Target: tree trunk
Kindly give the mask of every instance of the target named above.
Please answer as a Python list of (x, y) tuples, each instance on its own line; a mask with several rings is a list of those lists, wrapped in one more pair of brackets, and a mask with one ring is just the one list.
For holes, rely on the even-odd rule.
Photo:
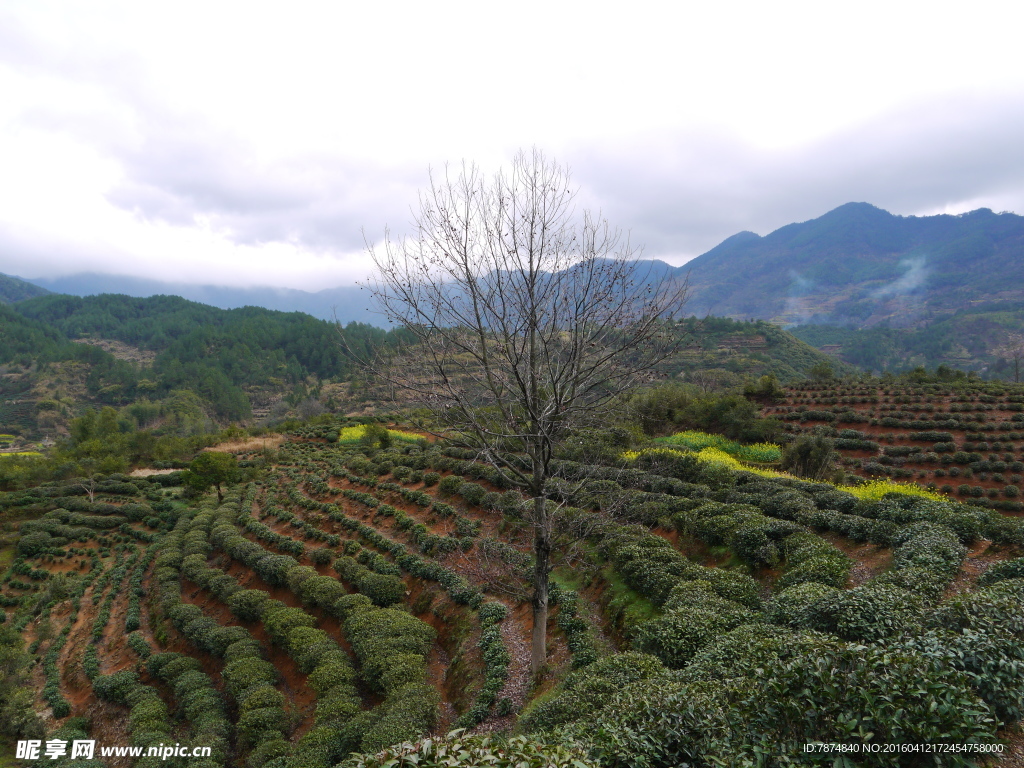
[(533, 578), (534, 593), (532, 598), (533, 616), (532, 646), (531, 653), (531, 673), (535, 675), (547, 661), (546, 636), (548, 613), (548, 596), (551, 543), (551, 535), (546, 506), (546, 500), (543, 495), (538, 495), (534, 500), (535, 543), (534, 547), (535, 563)]
[(223, 505), (223, 496), (221, 486), (218, 482), (215, 486), (217, 493), (218, 501), (218, 505)]

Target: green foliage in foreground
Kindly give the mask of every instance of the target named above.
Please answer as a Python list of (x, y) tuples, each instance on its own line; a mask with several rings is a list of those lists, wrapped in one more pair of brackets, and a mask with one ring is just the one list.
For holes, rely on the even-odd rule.
[(339, 768), (596, 768), (597, 764), (587, 759), (580, 748), (549, 744), (520, 736), (506, 739), (490, 736), (469, 736), (459, 729), (442, 738), (427, 739), (414, 743), (405, 743), (391, 747), (379, 753), (354, 756), (340, 764)]
[[(1015, 714), (1020, 701), (1020, 683), (1001, 675), (1001, 691), (1014, 690), (1009, 706), (988, 691), (979, 692), (971, 685), (982, 665), (963, 660), (954, 635), (930, 643), (894, 643), (888, 647), (850, 643), (817, 632), (799, 632), (763, 625), (744, 625), (727, 634), (700, 653), (683, 671), (642, 672), (631, 662), (633, 680), (611, 672), (615, 665), (606, 662), (604, 673), (577, 673), (522, 722), (545, 740), (585, 746), (591, 759), (604, 766), (658, 768), (681, 766), (776, 766), (801, 764), (803, 744), (814, 741), (880, 743), (956, 742), (993, 745), (997, 720), (994, 709)], [(891, 754), (858, 755), (859, 766), (892, 766)], [(943, 765), (971, 765), (972, 757), (951, 755)], [(997, 656), (991, 652), (982, 664)]]
[[(438, 701), (426, 666), (436, 631), (405, 609), (399, 568), (418, 578), (440, 579), (441, 565), (407, 551), (397, 525), (392, 539), (345, 515), (342, 506), (315, 499), (330, 488), (316, 461), (329, 457), (328, 473), (375, 492), (347, 490), (380, 519), (413, 519), (385, 502), (383, 494), (420, 493), (383, 478), (414, 484), (413, 475), (434, 469), (452, 505), (434, 500), (437, 517), (461, 521), (465, 501), (515, 517), (517, 508), (468, 478), (493, 484), (492, 468), (455, 449), (427, 443), (365, 444), (358, 450), (313, 441), (341, 426), (325, 418), (279, 449), (280, 466), (257, 508), (257, 485), (227, 495), (220, 508), (207, 498), (193, 512), (182, 505), (86, 503), (80, 482), (0, 499), (26, 507), (50, 501), (54, 509), (22, 524), (21, 556), (44, 554), (94, 527), (100, 533), (118, 528), (115, 513), (137, 523), (162, 508), (150, 593), (161, 612), (191, 645), (224, 661), (225, 706), (217, 710), (212, 686), (184, 656), (153, 653), (148, 671), (190, 698), (193, 730), (200, 714), (210, 734), (233, 720), (238, 763), (260, 768), (396, 768), (400, 766), (514, 766), (564, 768), (773, 768), (820, 763), (802, 752), (804, 742), (997, 744), (998, 730), (1024, 717), (1024, 565), (1017, 559), (993, 566), (974, 589), (943, 600), (971, 545), (983, 537), (1007, 547), (1024, 543), (1020, 521), (954, 502), (895, 494), (863, 498), (830, 485), (733, 471), (674, 452), (641, 456), (629, 468), (556, 462), (561, 482), (554, 497), (568, 523), (606, 509), (612, 516), (589, 534), (590, 555), (612, 588), (616, 580), (646, 607), (620, 626), (629, 651), (579, 661), (560, 588), (558, 622), (572, 651), (574, 668), (561, 684), (526, 705), (514, 739), (456, 734), (428, 740)], [(291, 710), (274, 686), (275, 670), (247, 628), (221, 625), (182, 598), (183, 578), (217, 597), (240, 622), (260, 621), (268, 640), (291, 657), (317, 694), (314, 726), (298, 739), (287, 739)], [(362, 594), (348, 594), (340, 581), (298, 561), (306, 545), (261, 523), (254, 514), (287, 500), (360, 534), (364, 544), (346, 544), (332, 569)], [(505, 606), (490, 602), (479, 609), (486, 703), (480, 695), (458, 724), (512, 714), (497, 698), (510, 658), (499, 637)], [(225, 555), (340, 622), (356, 664), (316, 624), (314, 613), (275, 600), (210, 564)], [(133, 707), (130, 721), (162, 738), (168, 713), (128, 673), (99, 677), (98, 689)], [(848, 589), (851, 559), (815, 532), (829, 531), (893, 548), (891, 568)], [(708, 546), (728, 548), (732, 561), (721, 567), (701, 566), (652, 527), (658, 523)], [(108, 478), (95, 492), (121, 496), (156, 493), (164, 482)], [(856, 766), (922, 765), (921, 754), (899, 762), (882, 752), (857, 755)], [(944, 754), (942, 765), (977, 765), (973, 754)], [(371, 709), (361, 710), (355, 680), (374, 695)], [(277, 522), (303, 521), (296, 514), (274, 507)], [(771, 595), (756, 579), (770, 567)], [(327, 566), (340, 538), (320, 552)], [(275, 551), (266, 548), (262, 531), (272, 533)]]

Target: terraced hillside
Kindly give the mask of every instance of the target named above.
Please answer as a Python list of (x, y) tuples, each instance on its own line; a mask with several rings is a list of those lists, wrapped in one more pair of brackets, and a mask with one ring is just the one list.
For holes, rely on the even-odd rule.
[[(768, 754), (768, 765), (783, 765), (805, 741), (974, 744), (974, 748), (944, 755), (943, 765), (975, 765), (980, 755), (1013, 755), (1024, 706), (1024, 684), (1018, 672), (1024, 635), (1024, 525), (991, 509), (900, 495), (865, 501), (832, 486), (731, 471), (686, 455), (647, 453), (608, 467), (559, 462), (551, 492), (558, 541), (549, 663), (538, 681), (528, 678), (529, 576), (532, 536), (526, 504), (495, 469), (465, 451), (395, 431), (360, 441), (338, 420), (293, 432), (257, 481), (233, 488), (223, 499), (182, 497), (179, 474), (108, 478), (97, 486), (52, 484), (0, 497), (3, 520), (20, 528), (0, 591), (7, 626), (23, 636), (30, 661), (27, 684), (48, 736), (96, 739), (99, 746), (176, 744), (211, 748), (207, 757), (102, 757), (97, 764), (315, 768), (428, 734), (517, 730), (528, 738), (499, 749), (565, 754), (542, 765), (709, 765)], [(866, 752), (858, 765), (932, 764)], [(41, 738), (28, 716), (10, 737)], [(84, 765), (88, 761), (41, 758), (38, 765)], [(354, 759), (346, 765), (383, 765), (386, 757)]]
[(911, 385), (833, 382), (829, 383), (805, 383), (788, 387), (784, 401), (765, 409), (764, 414), (785, 420), (790, 431), (797, 434), (811, 432), (833, 437), (847, 470), (865, 477), (886, 476), (906, 480), (1009, 513), (1024, 512), (1020, 491), (1024, 477), (1024, 387), (980, 382), (959, 385), (929, 384)]

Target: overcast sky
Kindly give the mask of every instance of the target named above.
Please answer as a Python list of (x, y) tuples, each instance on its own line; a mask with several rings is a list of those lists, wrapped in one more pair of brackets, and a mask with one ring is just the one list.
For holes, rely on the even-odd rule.
[(361, 230), (378, 240), (385, 225), (404, 230), (429, 168), (468, 159), (494, 169), (521, 148), (537, 147), (571, 167), (584, 201), (645, 246), (644, 255), (679, 264), (743, 229), (765, 234), (790, 222), (811, 219), (847, 201), (866, 201), (905, 216), (986, 208), (1024, 213), (1024, 72), (1021, 55), (1024, 4), (1017, 2), (655, 2), (295, 2), (61, 2), (0, 0), (0, 272), (32, 278), (95, 271), (225, 285), (275, 285), (314, 290), (352, 282), (367, 274)]

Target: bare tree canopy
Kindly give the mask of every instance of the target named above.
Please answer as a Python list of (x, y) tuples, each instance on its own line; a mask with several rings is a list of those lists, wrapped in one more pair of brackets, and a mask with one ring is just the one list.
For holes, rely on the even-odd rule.
[(459, 176), (431, 177), (431, 187), (421, 196), (414, 234), (369, 249), (379, 270), (369, 287), (379, 307), (391, 323), (404, 327), (408, 344), (373, 362), (372, 372), (392, 386), (403, 401), (425, 405), (437, 416), (446, 437), (477, 450), (534, 499), (535, 558), (534, 591), (534, 669), (543, 663), (552, 524), (545, 506), (553, 452), (576, 427), (598, 420), (613, 399), (651, 378), (653, 369), (679, 346), (671, 322), (686, 300), (686, 283), (660, 262), (637, 262), (639, 250), (598, 215), (575, 209), (576, 193), (567, 170), (535, 151), (517, 155), (509, 171), (486, 178), (476, 166), (464, 165)]
[(1003, 344), (996, 348), (995, 352), (999, 357), (1013, 364), (1014, 380), (1015, 383), (1020, 383), (1020, 373), (1021, 361), (1024, 360), (1024, 335), (1017, 333), (1009, 333)]

